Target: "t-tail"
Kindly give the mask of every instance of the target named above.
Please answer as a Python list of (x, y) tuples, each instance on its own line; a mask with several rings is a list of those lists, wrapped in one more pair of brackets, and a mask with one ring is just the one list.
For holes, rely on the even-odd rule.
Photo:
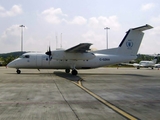
[(132, 28), (127, 31), (125, 36), (117, 48), (108, 49), (97, 51), (98, 53), (107, 54), (125, 55), (130, 56), (136, 56), (140, 46), (142, 39), (144, 35), (143, 31), (146, 30), (153, 28), (153, 27), (147, 24), (146, 25), (134, 28)]
[(156, 58), (155, 56), (153, 60), (152, 60), (155, 65), (157, 62), (158, 57), (156, 55)]
[(140, 45), (144, 35), (143, 31), (146, 30), (153, 28), (152, 26), (146, 24), (145, 26), (137, 27), (138, 28), (133, 28), (127, 31), (127, 33), (124, 38), (120, 44), (117, 52), (118, 54), (129, 55), (133, 56), (137, 55), (137, 53), (139, 49)]

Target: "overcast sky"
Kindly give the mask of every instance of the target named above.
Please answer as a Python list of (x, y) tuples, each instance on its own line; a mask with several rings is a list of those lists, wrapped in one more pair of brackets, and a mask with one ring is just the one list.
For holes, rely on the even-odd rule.
[(154, 27), (154, 28), (146, 31), (141, 45), (138, 53), (144, 53), (151, 54), (160, 53), (160, 0), (123, 0), (121, 1), (113, 0), (51, 0), (43, 1), (45, 0), (1, 0), (0, 3), (0, 53), (4, 53), (16, 51), (21, 51), (21, 29), (19, 26), (23, 24), (26, 27), (23, 29), (24, 35), (23, 51), (46, 51), (49, 45), (51, 46), (52, 50), (54, 50), (58, 47), (62, 47), (66, 49), (83, 42), (92, 43), (91, 48), (102, 49), (106, 48), (106, 32), (103, 28), (107, 27), (111, 28), (108, 31), (109, 48), (117, 47), (125, 35), (128, 29), (148, 24)]

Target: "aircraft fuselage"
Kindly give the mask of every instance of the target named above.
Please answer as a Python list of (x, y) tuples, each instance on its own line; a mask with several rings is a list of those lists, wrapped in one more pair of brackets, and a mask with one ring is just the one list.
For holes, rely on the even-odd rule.
[(137, 53), (141, 43), (144, 34), (142, 31), (153, 28), (152, 26), (146, 24), (146, 25), (139, 27), (129, 29), (117, 48), (106, 49), (94, 51), (90, 51), (90, 46), (93, 44), (89, 43), (81, 43), (66, 50), (51, 51), (50, 46), (48, 51), (44, 53), (27, 53), (22, 55), (22, 56), (11, 62), (7, 65), (8, 67), (15, 68), (17, 69), (17, 73), (20, 74), (21, 72), (19, 69), (65, 69), (66, 73), (69, 73), (71, 68), (73, 76), (78, 74), (78, 73), (76, 69), (87, 69), (100, 67), (114, 64), (123, 62), (127, 62), (129, 61), (137, 58)]
[[(113, 55), (99, 54), (95, 54), (95, 57), (92, 59), (81, 60), (71, 59), (53, 59), (52, 57), (50, 58), (44, 53), (27, 53), (25, 54), (8, 64), (9, 67), (19, 69), (54, 69), (68, 69), (72, 68), (81, 69), (86, 69), (95, 68), (107, 65), (115, 64), (125, 60), (127, 61), (136, 58), (136, 56), (126, 56)], [(126, 58), (128, 57), (128, 59)]]

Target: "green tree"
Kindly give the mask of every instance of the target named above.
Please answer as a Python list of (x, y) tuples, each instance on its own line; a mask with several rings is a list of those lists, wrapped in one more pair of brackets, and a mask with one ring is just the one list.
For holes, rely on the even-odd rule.
[(3, 64), (5, 66), (10, 62), (16, 58), (17, 57), (13, 57), (12, 55), (9, 56), (5, 58), (2, 58)]

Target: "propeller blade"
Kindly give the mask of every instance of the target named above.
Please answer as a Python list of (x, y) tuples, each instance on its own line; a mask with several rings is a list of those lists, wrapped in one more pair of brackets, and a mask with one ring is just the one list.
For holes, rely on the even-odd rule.
[(52, 58), (51, 55), (52, 55), (50, 46), (49, 45), (49, 50), (46, 50), (48, 51), (44, 53), (49, 56), (49, 65)]
[(51, 50), (49, 45), (49, 51), (48, 51), (45, 53), (46, 55), (51, 56)]
[(51, 51), (50, 46), (49, 47), (49, 51)]

